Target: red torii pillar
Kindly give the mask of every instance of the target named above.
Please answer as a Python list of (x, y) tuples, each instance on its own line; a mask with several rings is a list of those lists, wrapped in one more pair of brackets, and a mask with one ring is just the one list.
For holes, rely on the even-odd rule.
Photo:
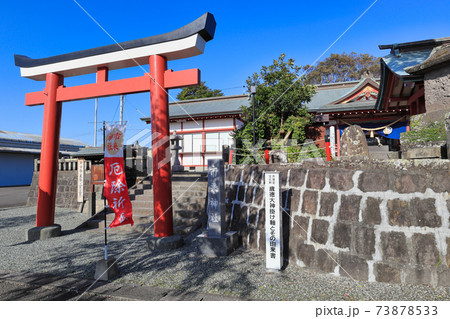
[(63, 77), (54, 73), (50, 73), (46, 75), (46, 85), (45, 90), (46, 96), (44, 106), (43, 126), (41, 148), (38, 198), (37, 205), (36, 226), (39, 227), (49, 226), (54, 224), (54, 219), (57, 183), (58, 160), (62, 106), (62, 102), (57, 102), (57, 88), (63, 85)]
[[(168, 97), (164, 81), (164, 74), (167, 68), (167, 59), (159, 55), (154, 55), (149, 57), (151, 106), (152, 108), (151, 116), (152, 124), (152, 152), (153, 178), (154, 232), (155, 237), (165, 237), (173, 235), (172, 191), (170, 157), (170, 139), (168, 138), (170, 133), (169, 122)], [(169, 149), (169, 153), (165, 151)]]

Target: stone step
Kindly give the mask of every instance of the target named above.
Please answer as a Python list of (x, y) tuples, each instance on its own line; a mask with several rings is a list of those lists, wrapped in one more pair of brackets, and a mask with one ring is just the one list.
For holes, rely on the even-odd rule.
[(137, 208), (144, 208), (153, 209), (153, 201), (148, 201), (142, 200), (138, 197), (139, 198), (133, 201), (132, 200), (132, 204), (133, 210)]
[[(176, 205), (181, 206), (185, 204), (194, 207), (191, 209), (200, 209), (205, 206), (206, 202), (205, 197), (197, 196), (196, 197), (192, 196), (187, 197), (185, 196), (173, 196), (173, 205), (176, 206)], [(140, 196), (136, 196), (134, 200), (130, 198), (133, 206), (133, 209), (138, 208), (153, 208), (153, 198), (149, 197), (146, 195), (142, 195)], [(146, 196), (145, 198), (142, 196)]]
[(176, 195), (172, 196), (173, 200), (173, 202), (177, 202), (196, 203), (203, 204), (203, 206), (206, 202), (206, 196), (191, 196), (188, 194), (174, 194)]
[(374, 152), (388, 152), (389, 150), (389, 146), (387, 145), (378, 146), (376, 145), (369, 145), (368, 147), (369, 153)]
[(172, 190), (187, 190), (194, 191), (194, 190), (198, 191), (202, 191), (202, 190), (206, 191), (207, 187), (207, 184), (203, 185), (200, 185), (197, 183), (193, 184), (188, 184), (182, 185), (176, 184), (172, 184)]
[(178, 202), (173, 203), (173, 206), (172, 206), (174, 210), (204, 210), (205, 205), (204, 204), (196, 203), (192, 203), (180, 201)]
[(204, 214), (204, 210), (173, 210), (174, 218), (200, 218)]
[(129, 191), (129, 195), (137, 195), (153, 193), (153, 190), (152, 189), (148, 190), (150, 189), (134, 189)]
[(179, 217), (173, 219), (174, 227), (179, 226), (191, 226), (199, 224), (199, 222), (201, 226), (201, 220), (200, 222), (199, 218), (183, 218)]
[(134, 189), (152, 189), (152, 184), (142, 183), (138, 183), (140, 184), (135, 185)]
[(172, 197), (186, 197), (190, 196), (197, 197), (206, 197), (207, 192), (205, 191), (207, 190), (183, 190), (185, 191), (177, 190), (172, 190)]
[(193, 233), (200, 228), (201, 228), (201, 223), (198, 224), (190, 226), (175, 226), (174, 229), (174, 233), (179, 235), (183, 237), (185, 237)]
[(152, 215), (139, 215), (133, 214), (133, 220), (136, 224), (149, 223), (153, 223), (154, 219), (154, 216)]
[(145, 233), (146, 235), (150, 235), (154, 233), (154, 230), (153, 223), (141, 223), (139, 224), (135, 224), (133, 227), (133, 231), (139, 233)]
[(148, 201), (153, 202), (153, 194), (141, 194), (139, 195), (130, 195), (130, 200), (132, 201), (136, 200), (143, 201)]
[[(191, 188), (185, 187), (187, 188), (172, 188), (172, 194), (177, 194), (178, 196), (182, 194), (184, 194), (194, 196), (206, 196), (207, 190), (206, 188)], [(130, 190), (129, 195), (153, 195), (153, 189), (133, 189), (135, 190)]]
[(153, 215), (153, 205), (150, 206), (152, 207), (134, 207), (133, 205), (133, 214), (146, 215), (154, 216)]
[(172, 182), (180, 183), (197, 182), (207, 182), (208, 180), (208, 179), (207, 175), (197, 175), (185, 176), (181, 176), (173, 175), (172, 178)]
[[(178, 199), (182, 198), (183, 200), (186, 199), (191, 199), (195, 201), (202, 199), (204, 200), (206, 196), (206, 190), (205, 192), (193, 191), (195, 192), (187, 191), (185, 192), (173, 192), (172, 195), (173, 199)], [(154, 201), (153, 200), (153, 194), (143, 193), (145, 194), (130, 195), (130, 200)]]

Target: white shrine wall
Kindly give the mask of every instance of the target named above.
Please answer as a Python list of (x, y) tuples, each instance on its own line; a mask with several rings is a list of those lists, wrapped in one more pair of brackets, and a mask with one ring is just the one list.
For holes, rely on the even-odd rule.
[(170, 132), (172, 135), (175, 130), (177, 134), (184, 136), (180, 144), (183, 148), (180, 152), (180, 161), (182, 165), (191, 170), (206, 170), (208, 159), (218, 158), (222, 158), (222, 146), (227, 145), (231, 147), (234, 142), (230, 133), (234, 131), (237, 126), (242, 125), (242, 122), (235, 118), (231, 117), (226, 118), (204, 119), (187, 119), (170, 123)]

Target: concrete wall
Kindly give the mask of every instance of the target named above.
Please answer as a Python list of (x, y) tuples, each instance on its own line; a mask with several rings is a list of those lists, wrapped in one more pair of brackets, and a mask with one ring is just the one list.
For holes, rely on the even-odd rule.
[(425, 90), (426, 112), (431, 113), (440, 110), (447, 109), (447, 111), (450, 111), (450, 94), (448, 88), (450, 85), (450, 65), (447, 65), (438, 69), (427, 72), (424, 77), (425, 86)]
[(320, 271), (353, 278), (357, 280), (450, 286), (450, 224), (449, 217), (450, 165), (448, 160), (428, 161), (414, 161), (396, 160), (392, 161), (314, 163), (309, 161), (296, 165), (266, 165), (230, 166), (226, 172), (227, 213), (232, 230), (237, 230), (245, 246), (254, 249), (265, 250), (265, 215), (263, 183), (265, 171), (280, 171), (282, 179), (283, 203), (285, 212), (283, 216), (285, 253), (290, 263)]
[[(56, 200), (56, 206), (61, 207), (74, 209), (78, 209), (79, 204), (77, 200), (77, 185), (78, 181), (77, 172), (76, 170), (74, 171), (58, 171), (57, 189)], [(33, 179), (30, 187), (30, 191), (28, 197), (27, 205), (32, 206), (37, 205), (39, 172), (34, 172)], [(90, 180), (91, 176), (90, 172), (84, 175), (84, 182), (83, 186), (84, 190), (84, 200), (87, 201), (90, 194)]]

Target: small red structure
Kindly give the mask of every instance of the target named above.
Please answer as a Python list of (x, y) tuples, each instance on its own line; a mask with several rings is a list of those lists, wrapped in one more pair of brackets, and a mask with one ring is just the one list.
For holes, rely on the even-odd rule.
[[(54, 224), (58, 156), (61, 118), (62, 102), (73, 101), (101, 97), (146, 92), (150, 92), (153, 142), (153, 172), (155, 237), (165, 237), (173, 235), (170, 156), (166, 157), (166, 151), (170, 146), (169, 136), (168, 89), (200, 84), (200, 71), (196, 69), (175, 72), (167, 69), (167, 61), (189, 57), (202, 54), (207, 41), (213, 39), (216, 23), (213, 14), (207, 13), (195, 21), (177, 30), (164, 34), (102, 47), (39, 59), (32, 59), (25, 56), (15, 55), (15, 64), (20, 67), (21, 76), (36, 80), (46, 80), (46, 85), (43, 91), (28, 93), (25, 98), (25, 104), (29, 106), (44, 104), (44, 113), (37, 211), (36, 226), (50, 226)], [(150, 64), (150, 72), (140, 77), (112, 81), (108, 81), (108, 71), (112, 70), (146, 64)], [(96, 83), (66, 88), (63, 83), (65, 77), (87, 74), (97, 73)]]

